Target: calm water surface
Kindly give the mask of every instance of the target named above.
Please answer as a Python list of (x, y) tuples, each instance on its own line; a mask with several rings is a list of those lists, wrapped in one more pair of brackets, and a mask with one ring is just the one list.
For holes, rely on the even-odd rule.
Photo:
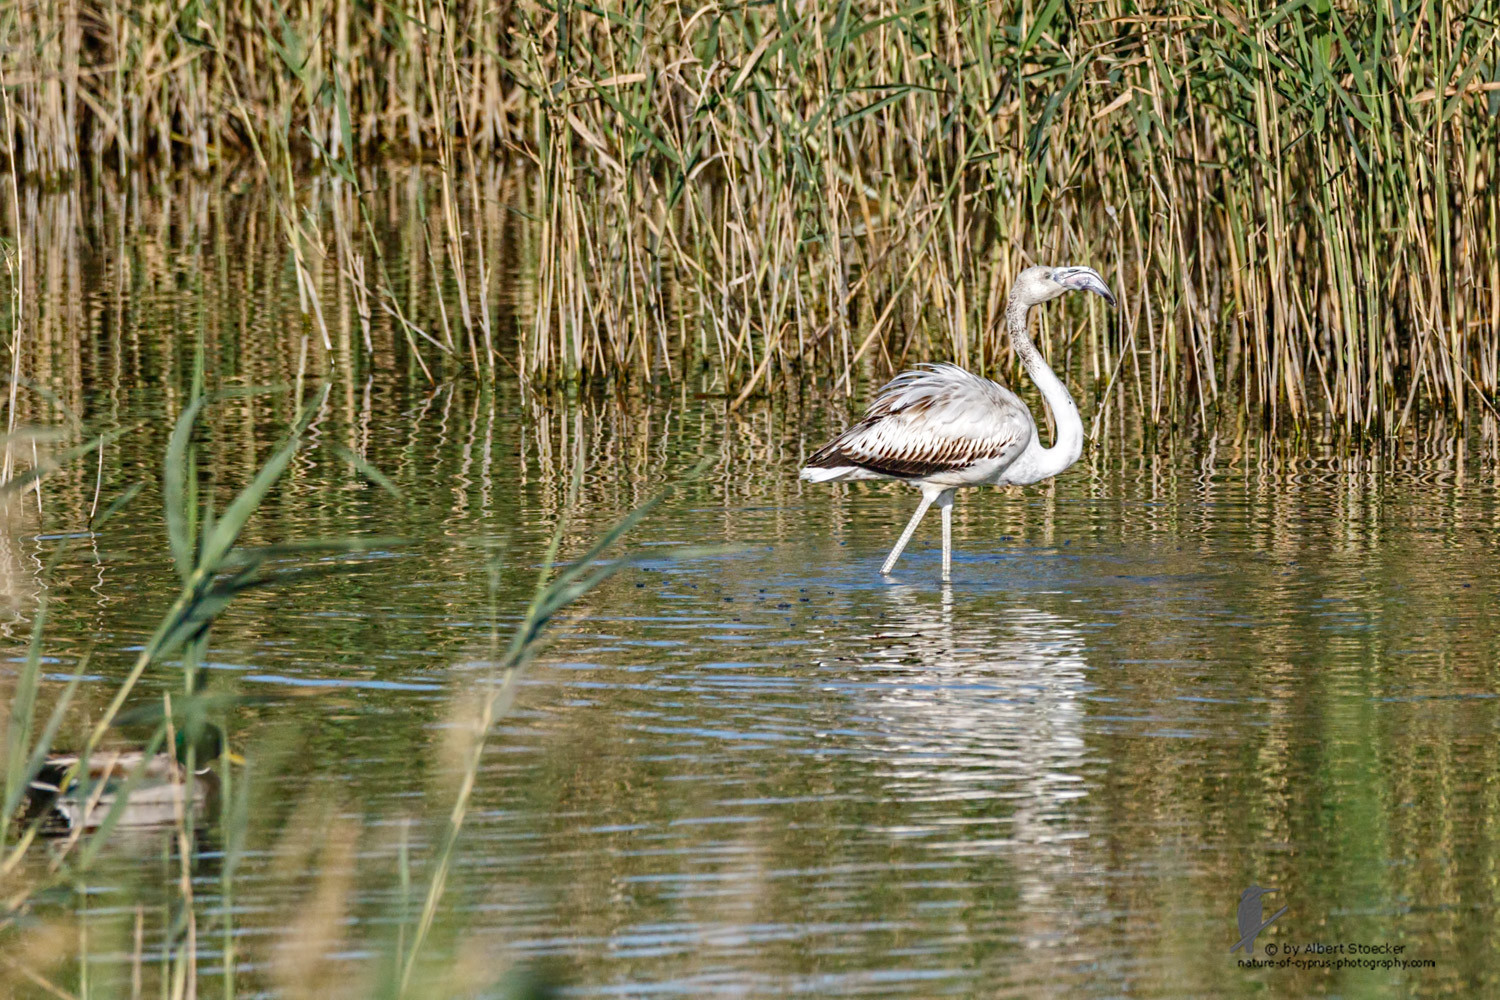
[[(332, 950), (354, 962), (373, 947), (366, 931), (400, 925), (402, 857), (424, 885), (432, 825), (416, 818), (443, 814), (464, 714), (492, 681), (497, 633), (503, 643), (580, 469), (579, 503), (563, 543), (566, 555), (710, 453), (710, 471), (672, 494), (630, 537), (636, 561), (560, 622), (488, 746), (446, 903), (457, 914), (435, 946), (499, 967), (533, 964), (577, 997), (1484, 996), (1500, 991), (1499, 501), (1492, 471), (1453, 460), (1289, 462), (1227, 445), (1088, 457), (1053, 486), (1013, 495), (979, 489), (959, 495), (952, 584), (939, 583), (938, 522), (934, 515), (886, 580), (877, 571), (917, 499), (895, 486), (810, 487), (795, 480), (797, 464), (844, 415), (839, 404), (779, 402), (730, 416), (723, 400), (693, 394), (571, 399), (416, 378), (338, 379), (308, 448), (251, 529), (251, 542), (368, 534), (402, 539), (377, 550), (363, 571), (250, 595), (227, 613), (213, 635), (211, 684), (250, 697), (230, 718), (236, 743), (252, 757), (252, 831), (227, 896), (216, 827), (203, 834), (194, 866), (203, 995), (218, 995), (226, 947), (234, 947), (242, 996), (294, 993), (282, 950), (324, 899), (345, 897)], [(149, 484), (126, 513), (94, 537), (76, 538), (49, 574), (47, 559), (87, 519), (94, 472), (50, 481), (40, 515), (14, 516), (5, 553), (9, 646), (20, 656), (38, 596), (50, 598), (46, 647), (56, 678), (92, 653), (82, 706), (96, 716), (173, 592), (160, 512), (159, 456), (180, 403), (184, 350), (155, 366), (104, 343), (85, 356), (108, 386), (109, 360), (125, 358), (112, 386), (79, 394), (84, 420), (99, 427), (144, 425), (104, 454), (106, 501), (137, 479)], [(83, 910), (93, 982), (127, 982), (137, 920), (149, 950), (172, 922), (159, 885), (176, 876), (166, 843), (122, 844), (92, 877)], [(1265, 912), (1287, 911), (1256, 940), (1259, 953), (1313, 942), (1400, 946), (1422, 969), (1240, 969), (1234, 907), (1252, 883), (1277, 888)], [(265, 456), (291, 415), (287, 395), (229, 400), (213, 411), (201, 444), (204, 485), (225, 499)], [(338, 459), (331, 445), (349, 446), (404, 491), (401, 500), (376, 490)], [(153, 673), (141, 699), (181, 684), (172, 671)], [(217, 371), (255, 369), (231, 350)]]

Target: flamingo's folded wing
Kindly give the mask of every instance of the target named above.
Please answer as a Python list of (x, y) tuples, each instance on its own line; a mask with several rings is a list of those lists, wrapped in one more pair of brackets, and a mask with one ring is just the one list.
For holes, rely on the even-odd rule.
[(1033, 435), (1033, 424), (1023, 403), (1005, 388), (949, 364), (903, 373), (884, 388), (864, 418), (817, 452), (802, 471), (805, 478), (844, 478), (838, 474), (817, 476), (817, 470), (861, 472), (904, 479), (915, 479), (979, 468), (1004, 469), (1028, 447)]

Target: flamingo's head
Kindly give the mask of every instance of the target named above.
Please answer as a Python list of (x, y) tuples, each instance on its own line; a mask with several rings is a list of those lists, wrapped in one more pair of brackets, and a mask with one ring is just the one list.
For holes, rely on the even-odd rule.
[(1034, 266), (1024, 270), (1017, 276), (1011, 291), (1011, 297), (1032, 305), (1051, 300), (1071, 291), (1091, 291), (1101, 296), (1112, 306), (1116, 305), (1115, 297), (1101, 276), (1094, 269), (1083, 266)]

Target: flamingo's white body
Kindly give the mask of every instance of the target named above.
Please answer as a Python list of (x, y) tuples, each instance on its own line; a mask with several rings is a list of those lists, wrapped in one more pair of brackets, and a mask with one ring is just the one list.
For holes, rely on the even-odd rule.
[(1051, 448), (1041, 446), (1037, 426), (1028, 408), (1010, 389), (951, 364), (935, 364), (902, 373), (884, 387), (863, 418), (813, 455), (800, 476), (814, 482), (891, 479), (909, 482), (922, 490), (922, 502), (881, 569), (888, 575), (931, 503), (937, 502), (943, 514), (943, 579), (951, 573), (951, 511), (954, 490), (963, 486), (1030, 484), (1058, 475), (1076, 462), (1082, 451), (1083, 425), (1070, 392), (1038, 355), (1027, 329), (1030, 308), (1073, 290), (1092, 290), (1114, 305), (1114, 297), (1098, 273), (1086, 267), (1031, 267), (1020, 273), (1012, 287), (1006, 311), (1007, 327), (1017, 354), (1044, 397), (1056, 426), (1056, 438)]

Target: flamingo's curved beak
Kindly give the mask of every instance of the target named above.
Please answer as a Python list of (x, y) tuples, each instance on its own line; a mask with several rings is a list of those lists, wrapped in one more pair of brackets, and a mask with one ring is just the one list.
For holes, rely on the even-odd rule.
[(1104, 298), (1112, 308), (1116, 303), (1116, 299), (1101, 276), (1092, 268), (1081, 266), (1067, 266), (1053, 269), (1052, 279), (1069, 290), (1085, 290), (1094, 292)]

